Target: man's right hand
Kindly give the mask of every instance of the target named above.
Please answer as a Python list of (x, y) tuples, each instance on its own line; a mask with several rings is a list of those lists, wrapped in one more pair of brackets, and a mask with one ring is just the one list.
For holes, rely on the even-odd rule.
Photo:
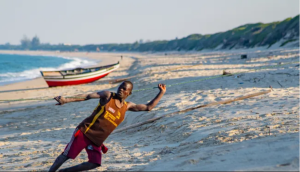
[(53, 98), (58, 102), (56, 105), (62, 105), (66, 103), (66, 99), (65, 98), (61, 96), (58, 96)]

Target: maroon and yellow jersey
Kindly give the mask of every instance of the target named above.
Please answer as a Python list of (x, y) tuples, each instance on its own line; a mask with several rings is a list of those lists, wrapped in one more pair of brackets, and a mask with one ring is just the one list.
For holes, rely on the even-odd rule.
[(87, 137), (97, 146), (101, 146), (102, 144), (106, 139), (120, 123), (124, 121), (125, 115), (126, 110), (127, 112), (127, 104), (124, 100), (124, 105), (120, 108), (117, 107), (115, 101), (115, 93), (112, 93), (110, 98), (108, 102), (104, 105), (98, 104), (98, 105), (90, 116), (83, 120), (78, 126), (78, 127), (85, 135)]

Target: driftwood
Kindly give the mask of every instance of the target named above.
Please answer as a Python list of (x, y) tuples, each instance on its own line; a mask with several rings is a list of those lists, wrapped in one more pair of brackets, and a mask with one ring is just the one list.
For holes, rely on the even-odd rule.
[(272, 88), (270, 85), (270, 90), (256, 93), (251, 94), (244, 96), (239, 97), (232, 99), (222, 101), (214, 102), (207, 104), (194, 107), (179, 111), (171, 113), (166, 114), (159, 117), (154, 118), (132, 125), (119, 129), (116, 130), (112, 133), (118, 133), (116, 132), (124, 131), (128, 129), (143, 125), (149, 123), (153, 122), (167, 116), (181, 113), (186, 112), (200, 108), (208, 107), (211, 106), (215, 105), (226, 104), (236, 101), (242, 100), (253, 97), (269, 93), (270, 93)]
[(241, 59), (246, 59), (247, 57), (246, 53), (245, 55), (244, 53), (242, 56), (241, 54)]
[(221, 75), (228, 75), (229, 76), (233, 74), (229, 72), (226, 72), (224, 69), (223, 71), (223, 74)]
[(282, 87), (280, 88), (284, 88), (283, 87), (279, 81), (276, 82)]

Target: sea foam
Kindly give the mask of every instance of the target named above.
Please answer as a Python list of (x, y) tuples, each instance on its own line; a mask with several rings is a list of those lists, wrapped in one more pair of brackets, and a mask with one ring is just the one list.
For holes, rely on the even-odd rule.
[(59, 65), (61, 66), (55, 67), (44, 67), (36, 68), (19, 72), (14, 72), (0, 73), (0, 85), (4, 85), (16, 82), (18, 82), (33, 79), (40, 77), (41, 77), (40, 71), (55, 71), (59, 70), (70, 69), (80, 67), (85, 67), (95, 65), (100, 62), (99, 61), (91, 60), (83, 58), (76, 57), (72, 57), (54, 56), (57, 57), (66, 59), (71, 60), (70, 62)]

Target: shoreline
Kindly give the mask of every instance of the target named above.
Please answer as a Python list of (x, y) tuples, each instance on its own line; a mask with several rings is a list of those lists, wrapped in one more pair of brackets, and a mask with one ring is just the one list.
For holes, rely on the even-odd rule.
[[(0, 54), (12, 54), (21, 55), (40, 56), (56, 57), (65, 58), (69, 58), (67, 57), (74, 58), (86, 59), (91, 60), (97, 62), (97, 64), (93, 65), (87, 65), (90, 67), (101, 65), (104, 65), (111, 64), (113, 63), (109, 61), (111, 60), (107, 58), (100, 57), (100, 59), (95, 56), (100, 54), (96, 53), (86, 54), (83, 52), (62, 52), (62, 53), (51, 51), (21, 51), (15, 50), (17, 51), (5, 50), (0, 50)], [(6, 84), (0, 85), (0, 91), (6, 90), (5, 86), (6, 87), (8, 87), (12, 86), (13, 88), (17, 85), (21, 85), (23, 82), (27, 86), (30, 81), (34, 82), (36, 80), (40, 80), (40, 78), (44, 78), (42, 76), (41, 77), (37, 77), (35, 78), (29, 79), (13, 82), (14, 81), (9, 82)], [(44, 84), (41, 85), (45, 86)], [(77, 56), (80, 55), (82, 56)], [(3, 88), (4, 86), (4, 90)]]
[[(39, 77), (23, 81), (16, 82), (3, 85), (0, 86), (0, 96), (2, 100), (9, 100), (27, 98), (41, 97), (38, 93), (44, 94), (45, 95), (44, 91), (47, 90), (55, 95), (68, 94), (67, 92), (74, 94), (76, 93), (73, 91), (68, 91), (68, 89), (90, 87), (98, 82), (104, 81), (108, 78), (114, 78), (115, 71), (105, 77), (92, 83), (85, 84), (81, 85), (68, 86), (62, 87), (49, 87), (43, 78), (44, 77)], [(132, 64), (128, 64), (132, 61), (128, 54), (106, 53), (95, 53), (75, 52), (63, 52), (61, 53), (49, 51), (4, 51), (0, 50), (0, 54), (15, 54), (26, 55), (49, 56), (53, 56), (77, 58), (85, 59), (94, 60), (98, 61), (98, 63), (90, 66), (106, 65), (114, 63), (121, 60), (121, 55), (123, 55), (123, 59), (124, 61), (120, 62), (121, 68), (125, 65), (126, 70)], [(18, 102), (9, 101), (5, 102), (0, 102), (0, 109), (6, 106), (10, 106), (18, 104), (24, 105), (25, 104), (33, 104), (37, 101), (24, 101)], [(47, 93), (47, 96), (42, 96), (47, 98), (54, 97)], [(94, 89), (83, 89), (87, 91)], [(34, 92), (39, 92), (32, 96)], [(123, 62), (125, 61), (129, 62)]]
[[(90, 61), (86, 64), (83, 64), (83, 67), (87, 67), (100, 65), (102, 62), (102, 60), (93, 58), (91, 58), (84, 56), (79, 57), (77, 56), (72, 56), (57, 54), (57, 52), (39, 51), (6, 51), (0, 50), (0, 54), (13, 55), (35, 56), (41, 56), (50, 57), (55, 57), (59, 58), (68, 59), (72, 61), (59, 65), (61, 66), (64, 65), (69, 64), (76, 61), (76, 59), (86, 60)], [(17, 83), (21, 83), (30, 81), (35, 80), (40, 78), (44, 78), (41, 76), (37, 77), (28, 79), (24, 79), (15, 81), (11, 81), (3, 82), (0, 86), (0, 91), (2, 86), (13, 86)], [(17, 73), (21, 73), (23, 72), (37, 69), (38, 67), (36, 68), (27, 70)], [(88, 64), (90, 63), (97, 63), (95, 64)], [(58, 66), (56, 67), (50, 67), (53, 68), (57, 68)], [(56, 69), (59, 70), (61, 69)]]

